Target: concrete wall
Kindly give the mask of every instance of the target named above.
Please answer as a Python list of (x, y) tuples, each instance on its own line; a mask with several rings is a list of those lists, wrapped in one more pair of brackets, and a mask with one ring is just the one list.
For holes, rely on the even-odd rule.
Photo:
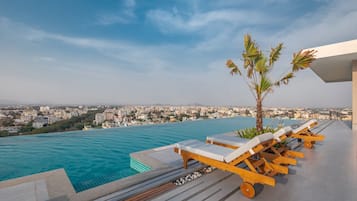
[(352, 124), (353, 130), (357, 130), (357, 60), (354, 60), (352, 63), (352, 114)]

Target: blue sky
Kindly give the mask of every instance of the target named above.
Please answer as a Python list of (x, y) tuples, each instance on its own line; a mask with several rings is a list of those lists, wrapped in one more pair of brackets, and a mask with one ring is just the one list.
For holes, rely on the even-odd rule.
[[(159, 1), (130, 0), (114, 1), (72, 1), (68, 0), (54, 1), (13, 1), (0, 1), (0, 102), (64, 104), (94, 104), (98, 103), (119, 104), (188, 104), (197, 103), (213, 105), (254, 105), (254, 101), (243, 81), (237, 77), (230, 76), (224, 62), (231, 57), (240, 64), (243, 34), (250, 33), (263, 49), (267, 51), (278, 43), (283, 42), (285, 46), (281, 60), (276, 65), (272, 76), (277, 78), (288, 69), (292, 53), (302, 49), (357, 38), (357, 9), (357, 1), (347, 0), (342, 4), (336, 0), (294, 1), (282, 0), (244, 1), (235, 0), (217, 1), (171, 1), (167, 0)], [(351, 82), (327, 84), (322, 81), (310, 69), (299, 73), (289, 86), (279, 88), (265, 100), (265, 106), (334, 107), (351, 106)]]

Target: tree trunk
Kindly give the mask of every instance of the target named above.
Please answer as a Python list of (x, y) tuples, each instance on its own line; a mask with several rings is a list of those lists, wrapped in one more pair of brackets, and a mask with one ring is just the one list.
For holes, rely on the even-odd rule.
[(262, 105), (262, 101), (260, 97), (259, 96), (257, 100), (257, 104), (256, 111), (257, 109), (256, 116), (256, 128), (259, 133), (261, 133), (263, 130), (263, 116)]

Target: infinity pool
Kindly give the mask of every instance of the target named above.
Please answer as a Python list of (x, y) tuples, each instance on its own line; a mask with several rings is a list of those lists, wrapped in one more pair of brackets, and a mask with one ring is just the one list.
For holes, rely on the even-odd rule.
[[(207, 135), (222, 133), (231, 131), (242, 128), (253, 126), (256, 120), (252, 118), (238, 117), (236, 118), (218, 119), (156, 125), (83, 131), (43, 134), (0, 138), (0, 180), (5, 180), (9, 179), (60, 168), (64, 168), (77, 192), (82, 191), (112, 181), (138, 173), (130, 168), (130, 153), (161, 146), (172, 144), (179, 141), (189, 139), (195, 139), (204, 140)], [(265, 125), (276, 126), (280, 121), (275, 119), (265, 119)], [(297, 122), (290, 120), (284, 120), (284, 125), (289, 125)]]

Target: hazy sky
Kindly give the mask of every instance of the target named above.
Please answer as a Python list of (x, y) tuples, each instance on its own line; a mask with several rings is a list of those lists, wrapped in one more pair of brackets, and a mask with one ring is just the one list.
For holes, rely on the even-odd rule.
[[(0, 102), (80, 104), (104, 103), (113, 104), (188, 104), (197, 103), (215, 105), (254, 105), (254, 99), (240, 77), (232, 77), (225, 65), (226, 60), (232, 58), (241, 66), (242, 40), (245, 33), (250, 33), (263, 49), (267, 51), (280, 42), (284, 43), (283, 55), (272, 76), (277, 77), (289, 69), (292, 53), (300, 49), (323, 45), (357, 38), (357, 0), (351, 0), (325, 0), (305, 1), (273, 0), (251, 1), (228, 0), (222, 1), (193, 0), (181, 1), (164, 0), (160, 1), (134, 0), (112, 1), (62, 0), (52, 1), (13, 0), (0, 2)], [(277, 89), (264, 102), (264, 106), (317, 107), (342, 107), (351, 105), (351, 82), (326, 84), (309, 69), (298, 73), (296, 78), (288, 85)]]

